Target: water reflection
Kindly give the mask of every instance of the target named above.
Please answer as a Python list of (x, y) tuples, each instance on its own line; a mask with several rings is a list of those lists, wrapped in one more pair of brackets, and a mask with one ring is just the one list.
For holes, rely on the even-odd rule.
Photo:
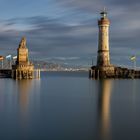
[(17, 91), (19, 99), (18, 98), (20, 109), (20, 113), (21, 111), (22, 116), (25, 116), (29, 114), (29, 109), (33, 107), (38, 107), (40, 103), (40, 80), (19, 80), (21, 81), (17, 81), (17, 87), (18, 91)]
[(18, 87), (19, 101), (21, 109), (20, 107), (20, 109), (24, 112), (26, 112), (28, 108), (29, 98), (30, 91), (32, 87), (32, 81), (30, 80), (21, 80), (16, 82), (18, 82), (17, 85), (18, 83)]
[(20, 131), (21, 129), (20, 136), (21, 134), (22, 138), (27, 139), (28, 137), (28, 133), (31, 121), (30, 119), (32, 118), (32, 113), (34, 113), (34, 108), (37, 106), (39, 106), (40, 94), (40, 80), (19, 80), (21, 81), (16, 81), (17, 87), (18, 98), (19, 104), (19, 123), (21, 128)]
[(99, 90), (98, 101), (98, 115), (99, 125), (98, 123), (99, 127), (99, 139), (103, 140), (107, 140), (111, 139), (111, 135), (110, 137), (111, 132), (109, 131), (111, 131), (110, 118), (110, 102), (112, 87), (112, 80), (102, 80), (100, 81), (99, 82), (99, 87), (98, 85)]
[(21, 81), (17, 81), (18, 95), (19, 99), (20, 111), (21, 109), (22, 113), (25, 113), (26, 115), (26, 113), (34, 102), (35, 106), (38, 106), (39, 105), (40, 97), (40, 80), (19, 80)]

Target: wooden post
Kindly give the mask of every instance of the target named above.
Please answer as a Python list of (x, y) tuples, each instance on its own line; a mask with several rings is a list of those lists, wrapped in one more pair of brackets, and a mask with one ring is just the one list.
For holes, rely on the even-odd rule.
[(17, 68), (16, 70), (15, 79), (17, 79)]
[(19, 71), (19, 79), (22, 79), (21, 71)]
[(92, 69), (90, 69), (89, 72), (89, 78), (93, 78), (92, 75)]
[(2, 61), (2, 70), (3, 68), (3, 59)]
[(39, 71), (39, 77), (38, 77), (40, 80), (40, 68)]
[(14, 78), (14, 70), (12, 70), (11, 77)]
[(100, 72), (98, 68), (97, 73), (97, 79), (101, 78), (100, 77)]

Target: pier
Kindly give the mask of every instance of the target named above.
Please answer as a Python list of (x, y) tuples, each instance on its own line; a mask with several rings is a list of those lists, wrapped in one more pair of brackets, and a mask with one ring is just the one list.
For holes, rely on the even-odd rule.
[(0, 69), (0, 78), (12, 78), (12, 70), (10, 69)]
[[(26, 39), (24, 36), (21, 40), (21, 41), (18, 48), (17, 49), (17, 57), (15, 62), (16, 63), (12, 65), (12, 66), (11, 68), (11, 63), (10, 61), (10, 65), (9, 69), (4, 69), (2, 64), (2, 68), (0, 70), (0, 78), (5, 78), (22, 79), (29, 79), (40, 78), (40, 69), (35, 69), (33, 63), (29, 61), (28, 50), (26, 46)], [(3, 65), (3, 62), (2, 63)]]
[(93, 66), (89, 71), (89, 78), (98, 79), (112, 78), (116, 78), (129, 79), (140, 78), (140, 70), (129, 69), (127, 68), (118, 67), (114, 67), (114, 70), (112, 71), (108, 71), (104, 70), (106, 71), (102, 70), (102, 69), (101, 67)]

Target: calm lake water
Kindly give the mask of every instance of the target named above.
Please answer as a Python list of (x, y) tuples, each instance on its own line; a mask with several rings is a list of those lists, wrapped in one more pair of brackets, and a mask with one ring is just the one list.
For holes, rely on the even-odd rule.
[(41, 79), (16, 81), (11, 79), (0, 79), (0, 140), (69, 140), (140, 140), (140, 80), (92, 80), (88, 79), (88, 73), (56, 72), (45, 72), (41, 74), (42, 78)]

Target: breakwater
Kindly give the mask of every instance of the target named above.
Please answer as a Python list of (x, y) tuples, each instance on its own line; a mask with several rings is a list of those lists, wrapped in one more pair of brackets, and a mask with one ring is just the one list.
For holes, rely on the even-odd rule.
[(92, 66), (90, 70), (89, 71), (89, 78), (98, 79), (113, 78), (122, 78), (127, 79), (140, 78), (140, 70), (128, 69), (129, 68), (115, 67), (113, 68), (112, 66), (109, 70), (108, 66), (107, 68), (105, 67)]

